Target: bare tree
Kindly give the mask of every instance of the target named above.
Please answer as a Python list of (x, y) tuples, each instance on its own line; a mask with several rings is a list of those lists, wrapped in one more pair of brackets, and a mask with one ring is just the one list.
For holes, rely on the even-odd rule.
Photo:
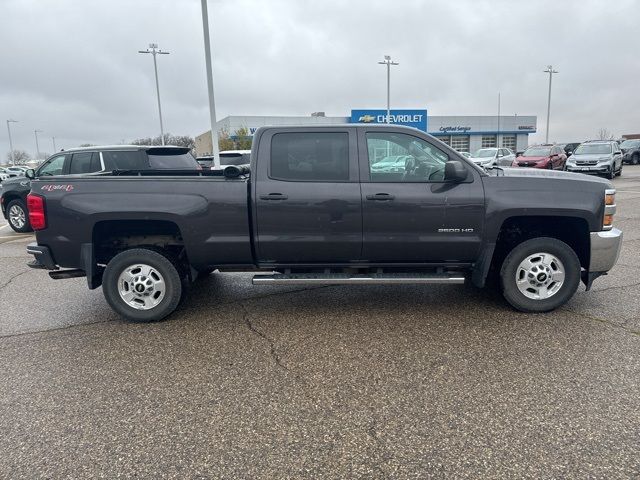
[(31, 158), (27, 152), (23, 150), (13, 150), (13, 157), (12, 152), (8, 152), (7, 158), (11, 163), (12, 159), (16, 166), (17, 165), (23, 165), (27, 163)]
[(614, 136), (612, 132), (605, 128), (600, 128), (597, 134), (597, 139), (600, 140), (613, 140)]
[[(195, 148), (195, 140), (191, 137), (187, 135), (173, 135), (169, 133), (164, 134), (165, 145), (172, 145), (186, 147), (190, 148), (193, 151)], [(157, 146), (162, 145), (162, 141), (160, 136), (143, 138), (136, 139), (131, 142), (134, 145), (150, 145)]]

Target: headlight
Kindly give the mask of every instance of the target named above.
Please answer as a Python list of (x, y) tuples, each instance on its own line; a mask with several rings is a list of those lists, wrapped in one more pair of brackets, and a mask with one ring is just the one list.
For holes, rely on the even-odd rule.
[(598, 160), (598, 162), (604, 162), (611, 161), (611, 157), (600, 157)]

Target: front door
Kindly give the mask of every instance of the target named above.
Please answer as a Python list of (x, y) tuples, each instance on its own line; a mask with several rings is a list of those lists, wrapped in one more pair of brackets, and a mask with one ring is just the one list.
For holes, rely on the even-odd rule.
[[(476, 260), (480, 248), (484, 215), (484, 193), (479, 173), (468, 164), (468, 179), (462, 183), (444, 183), (444, 169), (450, 155), (443, 149), (420, 137), (398, 131), (373, 130), (360, 133), (360, 159), (363, 212), (363, 261), (374, 263), (435, 263), (452, 262), (467, 263)], [(398, 158), (405, 160), (402, 169), (392, 168)]]
[(357, 139), (353, 128), (317, 129), (301, 130), (297, 128), (290, 131), (280, 129), (263, 133), (259, 141), (258, 162), (258, 179), (255, 183), (255, 194), (257, 234), (257, 253), (260, 264), (295, 264), (330, 263), (339, 264), (358, 261), (361, 253), (362, 239), (362, 207), (358, 180)]

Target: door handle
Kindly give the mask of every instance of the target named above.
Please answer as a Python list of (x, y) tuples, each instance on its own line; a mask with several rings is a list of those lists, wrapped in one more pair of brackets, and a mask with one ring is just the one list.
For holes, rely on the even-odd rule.
[(280, 193), (269, 193), (271, 194), (262, 195), (261, 194), (259, 198), (263, 200), (284, 200), (288, 199), (288, 196)]
[(396, 197), (395, 196), (387, 193), (376, 193), (378, 194), (371, 195), (367, 195), (366, 198), (367, 200), (386, 201), (392, 200)]

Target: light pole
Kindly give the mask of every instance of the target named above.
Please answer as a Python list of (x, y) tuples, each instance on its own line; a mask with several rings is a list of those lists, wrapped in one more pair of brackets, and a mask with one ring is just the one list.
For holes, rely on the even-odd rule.
[(201, 0), (201, 4), (204, 36), (205, 58), (207, 77), (208, 94), (210, 114), (212, 149), (214, 168), (220, 168), (220, 163), (216, 116), (213, 83), (209, 28), (208, 13), (207, 0)]
[(7, 120), (6, 120), (8, 132), (9, 141), (10, 145), (10, 154), (12, 165), (15, 166), (15, 157), (12, 142), (10, 123), (19, 123), (15, 120), (9, 119)]
[(36, 146), (37, 157), (39, 161), (40, 159), (40, 153), (38, 139), (38, 133), (42, 133), (42, 130), (35, 129), (34, 131)]
[(552, 82), (552, 78), (553, 74), (560, 72), (553, 70), (552, 65), (548, 65), (547, 70), (543, 71), (549, 74), (549, 81), (548, 96), (547, 117), (546, 130), (545, 143), (549, 143), (549, 126), (550, 110), (551, 90)]
[(497, 122), (498, 126), (497, 128), (496, 143), (496, 147), (499, 148), (500, 146), (500, 123), (501, 103), (501, 95), (499, 91), (498, 94), (498, 99)]
[(386, 123), (390, 123), (390, 67), (393, 65), (399, 65), (399, 63), (393, 62), (388, 54), (384, 56), (384, 61), (378, 62), (378, 64), (387, 65), (387, 110)]
[(53, 149), (53, 153), (56, 153), (57, 152), (55, 140), (55, 137), (52, 137)]
[(165, 144), (162, 115), (160, 95), (159, 86), (157, 66), (156, 55), (161, 54), (169, 54), (169, 52), (163, 51), (159, 49), (157, 44), (151, 43), (147, 50), (141, 50), (137, 52), (143, 54), (151, 53), (153, 57), (154, 68), (155, 76), (156, 89), (157, 93), (157, 99), (159, 114), (160, 127), (161, 135), (161, 141), (162, 145), (166, 145)]

